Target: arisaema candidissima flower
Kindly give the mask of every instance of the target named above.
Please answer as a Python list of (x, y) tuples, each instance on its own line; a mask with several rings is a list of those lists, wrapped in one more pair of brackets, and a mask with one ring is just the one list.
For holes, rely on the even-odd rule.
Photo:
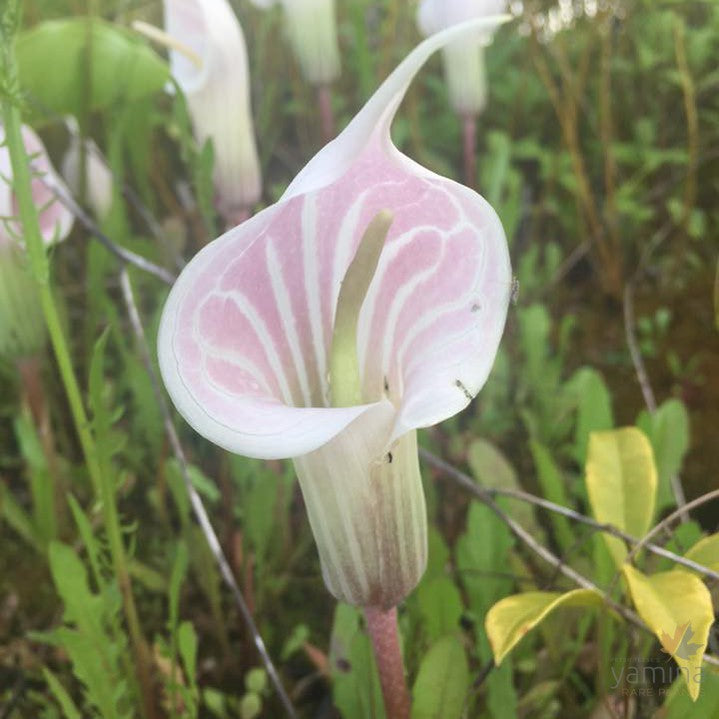
[[(483, 32), (460, 38), (446, 45), (442, 51), (445, 77), (451, 107), (461, 120), (464, 162), (464, 180), (469, 187), (476, 187), (477, 181), (476, 154), (477, 118), (483, 111), (487, 103), (488, 89), (485, 65), (485, 47), (491, 43), (494, 27)], [(506, 11), (508, 0), (421, 0), (417, 14), (417, 21), (421, 32), (426, 36), (440, 32), (454, 25), (476, 19), (487, 18)]]
[(502, 226), (494, 210), (475, 191), (425, 169), (399, 151), (390, 140), (390, 125), (412, 78), (431, 53), (450, 42), (487, 30), (491, 23), (479, 20), (435, 35), (418, 46), (381, 86), (340, 135), (304, 166), (279, 201), (208, 245), (185, 268), (166, 301), (159, 333), (159, 359), (165, 384), (180, 414), (201, 434), (231, 452), (259, 458), (293, 458), (328, 587), (335, 597), (356, 605), (386, 609), (400, 602), (419, 581), (426, 563), (426, 515), (416, 447), (416, 429), (433, 425), (461, 411), (487, 380), (504, 326), (511, 286), (509, 255)]
[[(28, 267), (21, 227), (17, 219), (17, 204), (12, 183), (12, 169), (9, 150), (5, 144), (5, 132), (0, 124), (0, 299), (0, 357), (16, 359), (33, 355), (42, 349), (45, 338), (45, 327), (36, 286)], [(40, 230), (46, 245), (62, 240), (69, 234), (74, 220), (73, 215), (54, 195), (52, 187), (62, 183), (52, 166), (42, 141), (29, 126), (23, 126), (21, 130), (24, 146), (29, 159), (33, 176), (31, 189), (34, 203), (37, 208)]]
[[(170, 55), (171, 73), (186, 97), (195, 135), (201, 143), (211, 139), (214, 150), (214, 181), (217, 209), (229, 224), (235, 224), (258, 201), (261, 191), (261, 175), (255, 141), (250, 101), (250, 83), (246, 45), (242, 28), (227, 0), (164, 0), (164, 12), (166, 37), (160, 41), (171, 44)], [(154, 36), (147, 26), (141, 26), (144, 33)]]

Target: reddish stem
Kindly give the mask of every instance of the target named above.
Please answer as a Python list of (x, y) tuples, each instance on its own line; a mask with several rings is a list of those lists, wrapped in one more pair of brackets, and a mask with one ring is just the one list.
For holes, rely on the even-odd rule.
[(367, 607), (364, 611), (377, 665), (383, 694), (387, 719), (409, 719), (411, 702), (404, 674), (404, 666), (399, 643), (396, 607), (387, 611), (374, 607)]
[(464, 170), (465, 184), (470, 188), (475, 189), (477, 168), (476, 161), (476, 117), (473, 115), (467, 115), (462, 118), (463, 155), (464, 161)]
[(320, 85), (317, 89), (317, 94), (322, 132), (324, 141), (327, 142), (335, 138), (335, 126), (331, 98), (331, 91), (329, 85)]
[(225, 231), (227, 231), (246, 221), (251, 215), (250, 209), (246, 207), (242, 207), (226, 214), (224, 217), (225, 225)]
[(41, 378), (41, 367), (39, 355), (33, 355), (17, 360), (17, 366), (21, 379), (25, 398), (36, 426), (41, 435), (47, 424), (47, 410)]

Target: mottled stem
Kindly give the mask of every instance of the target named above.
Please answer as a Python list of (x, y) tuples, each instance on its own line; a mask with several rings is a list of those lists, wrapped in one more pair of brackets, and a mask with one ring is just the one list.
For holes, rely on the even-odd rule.
[(466, 115), (461, 118), (462, 124), (463, 157), (464, 163), (464, 174), (465, 184), (472, 189), (476, 189), (476, 175), (477, 171), (476, 156), (476, 117), (473, 115)]
[(324, 142), (328, 142), (335, 138), (335, 125), (331, 99), (331, 91), (329, 85), (324, 84), (317, 87), (317, 97), (319, 109), (322, 132)]
[(375, 607), (366, 607), (364, 611), (378, 669), (384, 700), (387, 719), (409, 719), (411, 702), (404, 674), (404, 666), (399, 644), (396, 607), (386, 611)]

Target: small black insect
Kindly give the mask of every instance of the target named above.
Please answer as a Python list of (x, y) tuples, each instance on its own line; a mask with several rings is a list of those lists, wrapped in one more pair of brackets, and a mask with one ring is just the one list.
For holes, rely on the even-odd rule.
[(389, 465), (390, 464), (393, 462), (393, 457), (392, 452), (388, 452), (387, 457)]
[(389, 385), (388, 380), (386, 376), (384, 376), (384, 382), (383, 380), (384, 390), (385, 392), (389, 392)]
[(474, 399), (472, 395), (466, 387), (461, 381), (462, 380), (457, 379), (455, 382), (455, 386), (459, 388), (469, 400), (470, 400)]

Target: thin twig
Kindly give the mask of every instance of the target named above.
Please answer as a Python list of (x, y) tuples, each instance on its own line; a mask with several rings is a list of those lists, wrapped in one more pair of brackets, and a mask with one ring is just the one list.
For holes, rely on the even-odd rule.
[(170, 271), (158, 265), (138, 254), (124, 248), (114, 242), (101, 231), (90, 217), (59, 182), (55, 181), (48, 172), (40, 178), (43, 183), (54, 195), (82, 224), (87, 230), (99, 240), (101, 244), (120, 259), (133, 266), (160, 279), (168, 285), (172, 285), (177, 277)]
[(626, 340), (637, 377), (642, 393), (647, 408), (651, 414), (655, 413), (657, 409), (656, 399), (649, 380), (641, 353), (638, 346), (635, 331), (635, 324), (633, 294), (633, 286), (632, 282), (628, 282), (625, 287), (624, 292), (624, 296), (623, 309)]
[(570, 508), (555, 503), (522, 490), (505, 488), (489, 488), (480, 486), (468, 475), (424, 448), (419, 448), (420, 455), (427, 463), (444, 472), (483, 502), (496, 496), (503, 496), (525, 502), (551, 511), (610, 535), (622, 540), (633, 547), (640, 545), (644, 549), (713, 579), (719, 580), (719, 573), (707, 567), (645, 540), (646, 537), (641, 540), (621, 530), (613, 525), (599, 522)]
[[(624, 291), (623, 313), (626, 339), (632, 361), (647, 409), (653, 415), (657, 410), (657, 403), (636, 338), (633, 294), (634, 280), (630, 280), (625, 286)], [(686, 499), (680, 479), (676, 473), (670, 477), (670, 483), (675, 501), (679, 509), (679, 515), (683, 522), (688, 521), (689, 516), (685, 508)], [(641, 270), (640, 266), (637, 272)]]
[(151, 381), (152, 389), (161, 412), (165, 431), (175, 456), (179, 464), (184, 482), (197, 520), (219, 567), (222, 576), (233, 596), (260, 656), (288, 717), (296, 719), (297, 714), (282, 684), (276, 669), (221, 547), (218, 537), (210, 521), (202, 500), (190, 479), (185, 454), (176, 431), (152, 361), (144, 330), (134, 297), (127, 270), (124, 266), (120, 272), (120, 284), (129, 319), (137, 341), (142, 360)]
[[(420, 448), (420, 455), (429, 463), (445, 472), (473, 494), (496, 514), (507, 526), (513, 534), (535, 553), (573, 582), (580, 587), (594, 591), (601, 595), (606, 605), (628, 621), (654, 636), (652, 631), (635, 612), (612, 599), (609, 595), (590, 580), (569, 566), (560, 558), (540, 543), (520, 524), (500, 508), (491, 496), (492, 492), (500, 494), (494, 490), (485, 490), (472, 481), (469, 476), (461, 472), (426, 450)], [(719, 667), (719, 658), (704, 653), (703, 660), (709, 664)]]
[(642, 549), (647, 547), (651, 539), (669, 528), (674, 521), (681, 518), (687, 513), (692, 510), (715, 499), (719, 499), (719, 489), (715, 489), (687, 503), (667, 516), (653, 527), (641, 540), (632, 547), (625, 561), (631, 561), (638, 553)]

